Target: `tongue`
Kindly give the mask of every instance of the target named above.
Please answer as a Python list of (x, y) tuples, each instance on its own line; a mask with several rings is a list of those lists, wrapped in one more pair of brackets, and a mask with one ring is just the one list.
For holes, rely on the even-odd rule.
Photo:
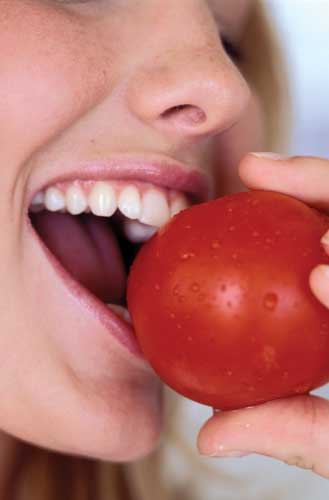
[(85, 214), (78, 217), (67, 214), (53, 213), (45, 211), (33, 214), (31, 218), (34, 226), (43, 241), (73, 277), (103, 301), (107, 303), (123, 303), (126, 283), (126, 276), (124, 263), (121, 254), (117, 239), (108, 221), (91, 215)]

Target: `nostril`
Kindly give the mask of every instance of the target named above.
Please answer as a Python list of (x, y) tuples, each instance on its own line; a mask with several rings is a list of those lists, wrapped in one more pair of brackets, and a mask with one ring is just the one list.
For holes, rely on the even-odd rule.
[(161, 114), (162, 118), (172, 120), (179, 121), (183, 124), (187, 124), (192, 126), (201, 124), (207, 119), (206, 115), (202, 109), (194, 105), (184, 104), (185, 105), (180, 105), (172, 107)]

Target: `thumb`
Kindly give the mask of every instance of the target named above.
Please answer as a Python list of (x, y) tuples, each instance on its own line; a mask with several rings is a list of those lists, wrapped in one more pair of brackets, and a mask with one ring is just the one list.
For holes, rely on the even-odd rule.
[(198, 447), (201, 454), (214, 457), (228, 457), (241, 456), (252, 453), (257, 453), (275, 458), (288, 464), (311, 470), (319, 475), (329, 478), (329, 402), (317, 396), (304, 395), (277, 400), (260, 405), (239, 410), (221, 412), (215, 413), (213, 417), (208, 420), (201, 430), (198, 437)]
[(295, 197), (309, 205), (325, 211), (329, 210), (328, 186), (329, 176), (329, 159), (318, 158), (316, 157), (294, 156), (289, 158), (271, 154), (257, 153), (250, 153), (243, 157), (239, 165), (239, 174), (241, 179), (246, 186), (253, 189), (260, 189), (276, 191)]

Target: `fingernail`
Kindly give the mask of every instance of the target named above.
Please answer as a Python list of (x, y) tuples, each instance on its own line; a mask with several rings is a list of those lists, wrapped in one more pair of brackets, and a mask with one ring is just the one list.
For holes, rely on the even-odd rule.
[(267, 152), (252, 152), (248, 154), (255, 156), (259, 158), (273, 160), (285, 160), (289, 159), (289, 156), (283, 155), (277, 153)]
[(329, 266), (323, 264), (318, 266), (319, 271), (323, 277), (324, 278), (328, 280), (329, 278)]
[(214, 450), (214, 451), (207, 453), (201, 453), (203, 456), (211, 458), (241, 458), (250, 455), (250, 453), (232, 450), (232, 451), (219, 452), (218, 450)]
[(232, 451), (228, 452), (224, 452), (226, 453), (224, 455), (220, 455), (219, 458), (221, 457), (226, 458), (241, 458), (249, 455), (249, 453), (238, 451)]
[(323, 237), (320, 239), (322, 240), (320, 240), (323, 245), (328, 246), (329, 246), (329, 232), (325, 233)]
[(238, 458), (246, 456), (250, 454), (249, 452), (244, 452), (236, 450), (226, 450), (224, 446), (225, 445), (220, 445), (214, 449), (207, 451), (200, 451), (200, 454), (204, 456), (210, 457), (225, 458)]

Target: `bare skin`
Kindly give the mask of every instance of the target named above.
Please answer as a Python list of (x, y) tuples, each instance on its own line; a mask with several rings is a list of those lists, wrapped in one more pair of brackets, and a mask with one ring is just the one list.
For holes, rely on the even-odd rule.
[[(319, 475), (328, 478), (329, 470), (327, 457), (329, 448), (329, 404), (327, 400), (313, 395), (301, 395), (296, 397), (273, 401), (253, 407), (230, 412), (216, 413), (201, 429), (198, 439), (199, 450), (202, 454), (223, 457), (233, 454), (247, 455), (251, 453), (257, 453), (272, 457), (291, 465), (310, 470)], [(293, 196), (326, 213), (329, 212), (328, 182), (329, 160), (313, 157), (271, 158), (248, 155), (240, 162), (239, 175), (246, 185), (253, 189), (263, 189), (277, 191)], [(329, 309), (329, 266), (321, 264), (315, 267), (310, 274), (309, 281), (310, 288), (321, 303)], [(329, 254), (329, 231), (320, 239), (324, 248)]]
[[(328, 166), (326, 160), (296, 159), (277, 170), (278, 163), (248, 157), (241, 163), (239, 180), (236, 168), (244, 153), (261, 149), (263, 118), (258, 99), (239, 70), (239, 63), (226, 51), (219, 35), (225, 34), (235, 44), (243, 30), (251, 4), (250, 0), (142, 0), (138, 1), (0, 0), (0, 91), (1, 179), (0, 218), (2, 237), (0, 242), (1, 378), (0, 427), (3, 431), (0, 448), (1, 464), (0, 492), (4, 492), (15, 458), (16, 441), (6, 434), (59, 451), (112, 460), (126, 461), (143, 456), (155, 447), (161, 431), (161, 387), (154, 375), (119, 345), (96, 319), (86, 318), (80, 304), (73, 303), (64, 286), (56, 277), (26, 229), (26, 206), (29, 195), (63, 165), (82, 160), (101, 159), (119, 153), (147, 153), (162, 154), (205, 172), (211, 180), (214, 194), (243, 189), (245, 185), (283, 191), (310, 202), (316, 200), (328, 210), (326, 190)], [(270, 418), (273, 436), (280, 431), (280, 420), (274, 416), (289, 408), (284, 401), (271, 404), (265, 413), (261, 407), (252, 412), (255, 433), (250, 433), (250, 442), (231, 442), (231, 448), (268, 454), (299, 465), (306, 464), (322, 475), (329, 476), (320, 464), (323, 450), (316, 446), (320, 438), (305, 446), (309, 433), (293, 433), (297, 426), (310, 426), (309, 413), (296, 420), (299, 404), (289, 406), (294, 427), (287, 436), (286, 456), (282, 457), (272, 442), (265, 451), (260, 444)], [(224, 419), (220, 414), (206, 424), (199, 438), (200, 451), (215, 454), (223, 431), (228, 440), (230, 424), (241, 415), (227, 413)], [(323, 269), (315, 269), (310, 278), (311, 287), (319, 300), (328, 305), (329, 287)], [(317, 432), (326, 430), (327, 407), (322, 401), (317, 408)]]
[[(220, 191), (224, 185), (232, 191), (243, 188), (237, 175), (232, 183), (232, 169), (236, 169), (238, 160), (249, 150), (259, 150), (262, 142), (263, 117), (258, 99), (239, 70), (239, 62), (225, 49), (220, 36), (224, 33), (235, 45), (242, 33), (251, 5), (250, 0), (180, 0), (124, 1), (0, 0), (0, 22), (1, 70), (0, 93), (1, 177), (0, 218), (2, 236), (0, 244), (1, 376), (0, 428), (9, 435), (58, 451), (117, 461), (133, 460), (146, 454), (157, 444), (161, 430), (161, 387), (157, 378), (117, 342), (97, 319), (87, 316), (78, 302), (74, 301), (44, 258), (42, 251), (29, 234), (26, 221), (27, 201), (33, 191), (55, 175), (58, 169), (82, 160), (104, 159), (119, 153), (161, 154), (204, 172), (210, 178), (213, 192)], [(2, 459), (2, 485), (6, 484), (16, 444), (4, 434), (0, 448)]]

